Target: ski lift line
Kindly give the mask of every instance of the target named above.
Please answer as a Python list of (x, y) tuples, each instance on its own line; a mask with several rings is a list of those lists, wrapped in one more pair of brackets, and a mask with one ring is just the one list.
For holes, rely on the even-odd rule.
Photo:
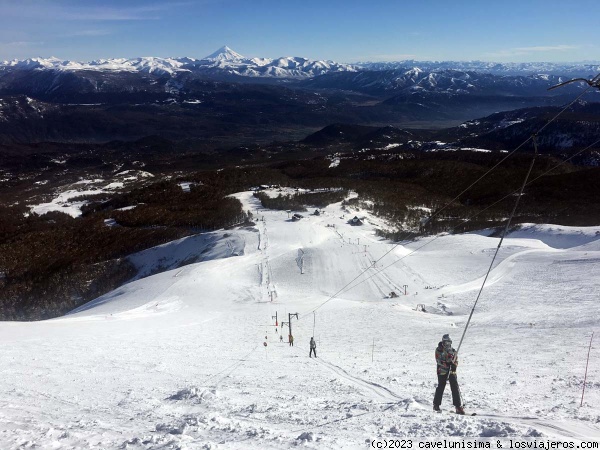
[[(590, 85), (558, 113), (550, 119), (538, 130), (532, 134), (485, 173), (454, 198), (448, 202), (440, 209), (430, 216), (430, 220), (438, 215), (449, 206), (457, 200), (466, 192), (488, 175), (517, 151), (541, 132), (581, 98), (593, 85)], [(382, 256), (375, 261), (361, 272), (353, 279), (328, 299), (320, 305), (304, 314), (302, 318), (309, 314), (314, 312), (336, 297), (341, 293), (354, 288), (363, 282), (380, 272), (380, 271), (357, 284), (349, 288), (352, 283), (362, 276), (377, 263), (399, 246), (399, 243), (393, 246)], [(593, 79), (600, 78), (600, 73)]]
[(508, 232), (512, 220), (515, 214), (532, 170), (538, 155), (537, 136), (533, 135), (533, 143), (535, 150), (529, 169), (523, 182), (518, 196), (517, 197), (512, 211), (507, 221), (499, 242), (489, 267), (475, 301), (466, 324), (454, 357), (455, 362), (459, 352), (477, 304), (479, 300), (498, 254), (504, 239)]
[[(569, 108), (578, 101), (581, 97), (587, 93), (587, 91), (591, 89), (592, 85), (590, 85), (582, 91), (579, 95), (551, 119), (536, 132), (526, 141), (523, 144), (529, 140), (530, 140), (533, 135), (538, 135)], [(600, 77), (599, 73), (594, 79)]]
[[(545, 172), (539, 175), (535, 178), (531, 180), (527, 183), (527, 186), (538, 180), (540, 178), (546, 175), (559, 167), (564, 164), (570, 161), (584, 152), (600, 144), (600, 138), (594, 142), (566, 159), (557, 164)], [(518, 192), (518, 189), (510, 194), (504, 197), (492, 205), (494, 205), (497, 203)]]
[(600, 89), (600, 74), (597, 75), (597, 76), (590, 80), (583, 78), (577, 78), (569, 80), (565, 82), (560, 83), (547, 89), (548, 90), (552, 90), (574, 82), (581, 81), (586, 83), (591, 87), (595, 87)]
[[(377, 412), (382, 413), (387, 411), (395, 406), (403, 403), (402, 399), (397, 401), (389, 402), (373, 402), (372, 405), (388, 405), (387, 407), (379, 411), (367, 411), (367, 412), (349, 417), (342, 418), (312, 426), (313, 427), (320, 427), (339, 422), (347, 420), (364, 415), (372, 414)], [(306, 351), (307, 348), (301, 345), (297, 345), (293, 347), (293, 350), (301, 350)], [(303, 429), (292, 431), (295, 432), (304, 431), (309, 428), (305, 428), (307, 429)], [(340, 367), (340, 368), (347, 373), (350, 372)], [(325, 361), (326, 363), (328, 362), (321, 357), (321, 361)], [(384, 387), (385, 391), (388, 389)]]
[(210, 376), (204, 380), (202, 384), (206, 384), (209, 380), (225, 372), (228, 372), (224, 376), (219, 378), (215, 384), (217, 384), (228, 375), (232, 372), (231, 371), (237, 368), (247, 361), (246, 358), (252, 354), (259, 347), (258, 343), (252, 350), (245, 355), (239, 360), (222, 370)]
[[(441, 235), (437, 235), (422, 245), (416, 248), (409, 253), (403, 256), (397, 260), (380, 269), (375, 273), (355, 285), (348, 288), (350, 290), (366, 281), (395, 264), (401, 261), (405, 258), (412, 255), (423, 248), (432, 243), (441, 237)], [(566, 159), (560, 162), (553, 167), (544, 172), (533, 179), (527, 182), (527, 187), (528, 186), (542, 177), (548, 174), (556, 169), (584, 152), (597, 145), (600, 144), (600, 138), (593, 143)], [(517, 189), (469, 217), (465, 219), (459, 224), (449, 230), (450, 234), (460, 226), (472, 220), (497, 204), (518, 193), (520, 189)]]
[(252, 354), (258, 347), (257, 344), (250, 352), (245, 355), (239, 360), (222, 370), (210, 376), (204, 380), (203, 384), (206, 384), (207, 381), (225, 372), (227, 372), (223, 377), (219, 378), (215, 384), (217, 384), (224, 378), (233, 370), (237, 368), (242, 364), (247, 361), (246, 358)]
[(582, 395), (580, 405), (581, 408), (583, 406), (584, 396), (586, 383), (587, 379), (587, 375), (589, 363), (589, 357), (592, 345), (593, 338), (594, 334), (594, 332), (593, 331), (590, 340), (590, 344), (589, 344), (587, 357), (585, 373), (582, 390)]
[[(486, 172), (456, 196), (455, 198), (448, 202), (439, 210), (435, 211), (429, 219), (430, 220), (435, 217), (457, 200), (465, 193), (487, 176), (510, 157), (541, 132), (581, 98), (592, 86), (590, 85), (579, 95), (552, 118), (545, 123), (541, 128), (531, 135)], [(599, 75), (596, 77), (600, 77), (600, 73)]]
[[(534, 134), (533, 137), (535, 152), (527, 174), (520, 189), (514, 192), (509, 194), (496, 202), (485, 209), (466, 219), (463, 223), (465, 223), (492, 206), (519, 191), (518, 196), (497, 248), (476, 300), (474, 304), (457, 349), (456, 356), (457, 356), (465, 336), (476, 306), (498, 253), (504, 238), (506, 235), (517, 208), (525, 187), (529, 185), (585, 151), (600, 143), (600, 139), (589, 145), (566, 160), (562, 161), (556, 165), (532, 180), (528, 180), (532, 171), (538, 152), (536, 137)], [(439, 236), (436, 237), (417, 249), (377, 272), (378, 273), (384, 270), (390, 266), (401, 260), (437, 239)], [(313, 426), (314, 427), (320, 427), (346, 420), (359, 416), (359, 415), (348, 418), (343, 418)], [(384, 412), (398, 403), (394, 403), (380, 412)], [(360, 415), (370, 414), (378, 411), (371, 411)], [(365, 278), (361, 283), (367, 280)], [(305, 431), (303, 429), (296, 431)], [(351, 289), (356, 286), (352, 286)]]
[[(356, 418), (361, 416), (368, 415), (376, 413), (383, 413), (389, 410), (395, 406), (401, 404), (402, 402), (401, 400), (397, 402), (393, 402), (373, 403), (376, 405), (387, 405), (386, 407), (380, 410), (368, 411), (360, 414), (356, 414), (349, 417), (344, 417), (330, 421), (310, 426), (306, 428), (294, 430), (290, 431), (293, 433), (305, 431), (312, 428), (318, 428)], [(295, 346), (293, 349), (306, 350), (303, 346)], [(253, 352), (257, 348), (255, 347), (249, 354)], [(246, 440), (251, 438), (247, 438)]]
[[(566, 163), (570, 161), (584, 152), (600, 144), (600, 138), (594, 142), (583, 149), (574, 154), (568, 158), (560, 162), (554, 166), (531, 180), (527, 182), (526, 186), (530, 185), (539, 179), (545, 176), (559, 167)], [(479, 215), (497, 204), (510, 197), (518, 193), (520, 189), (518, 189), (510, 193), (483, 209), (466, 219), (460, 224), (451, 229), (450, 231), (454, 231), (459, 226), (473, 219)]]

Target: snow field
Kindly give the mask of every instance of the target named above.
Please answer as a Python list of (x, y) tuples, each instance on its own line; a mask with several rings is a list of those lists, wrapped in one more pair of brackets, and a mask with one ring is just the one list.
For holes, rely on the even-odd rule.
[[(589, 338), (600, 317), (598, 297), (600, 254), (594, 229), (575, 229), (540, 227), (507, 238), (460, 350), (458, 376), (467, 409), (480, 413), (476, 418), (432, 413), (431, 404), (436, 384), (434, 350), (443, 333), (450, 333), (456, 346), (499, 239), (473, 234), (424, 238), (395, 248), (374, 268), (370, 266), (393, 246), (375, 237), (370, 216), (363, 227), (350, 227), (339, 203), (323, 209), (323, 214), (291, 222), (285, 212), (264, 210), (250, 192), (237, 194), (246, 210), (259, 211), (255, 227), (188, 237), (132, 256), (142, 276), (159, 266), (173, 270), (133, 281), (59, 319), (34, 323), (0, 323), (4, 395), (0, 403), (0, 448), (104, 448), (158, 449), (167, 448), (365, 448), (372, 438), (505, 438), (583, 440), (600, 437), (600, 353), (597, 341), (592, 347), (584, 407), (579, 408)], [(300, 320), (292, 319), (295, 346), (279, 342), (282, 321), (297, 311)], [(318, 358), (308, 358), (308, 341), (314, 334)], [(451, 410), (450, 394), (446, 392), (441, 409)], [(427, 312), (416, 312), (416, 304), (425, 304)], [(276, 332), (273, 317), (277, 311), (279, 325)], [(401, 295), (387, 299), (391, 291)], [(196, 258), (197, 263), (179, 266)]]

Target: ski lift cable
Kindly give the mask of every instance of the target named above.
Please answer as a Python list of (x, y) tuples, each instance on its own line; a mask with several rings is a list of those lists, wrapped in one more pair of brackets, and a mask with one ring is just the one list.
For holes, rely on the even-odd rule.
[[(418, 251), (432, 243), (441, 237), (441, 235), (437, 235), (430, 240), (410, 252), (384, 267), (380, 269), (375, 273), (364, 279), (355, 285), (348, 287), (347, 291), (350, 290), (386, 270), (386, 269), (408, 257), (413, 255)], [(593, 147), (600, 144), (600, 138), (593, 143), (552, 167), (528, 182), (527, 187), (542, 177), (546, 175)], [(459, 224), (449, 230), (450, 234), (453, 232), (459, 227), (472, 220), (497, 204), (518, 193), (520, 189), (517, 189), (481, 210), (466, 218)]]
[[(524, 180), (520, 189), (518, 190), (519, 194), (516, 200), (510, 215), (505, 226), (494, 255), (491, 262), (471, 311), (469, 317), (462, 334), (455, 356), (456, 358), (464, 340), (466, 333), (471, 321), (474, 311), (483, 291), (486, 282), (492, 269), (504, 239), (507, 233), (520, 201), (526, 186), (532, 183), (541, 177), (552, 171), (600, 142), (600, 139), (573, 155), (569, 158), (561, 162), (542, 174), (530, 181), (528, 181), (538, 155), (537, 138), (537, 132), (529, 137), (520, 147), (530, 140), (534, 141), (533, 142), (535, 152)], [(316, 425), (311, 426), (314, 427), (321, 427), (347, 420), (352, 418), (377, 412), (378, 411), (370, 411), (359, 415), (333, 420)], [(392, 408), (397, 403), (393, 403), (388, 406), (379, 412), (384, 412)], [(493, 203), (495, 204), (514, 194), (514, 192)], [(313, 312), (335, 297), (332, 296), (331, 298), (313, 310)], [(350, 288), (351, 289), (367, 280), (364, 280)], [(434, 241), (432, 240), (419, 248), (419, 249)], [(542, 130), (551, 123), (549, 121), (542, 129)], [(557, 115), (551, 120), (553, 121), (559, 116)], [(485, 209), (476, 213), (481, 214)], [(359, 276), (366, 272), (368, 268), (359, 275)], [(392, 263), (394, 264), (400, 260), (400, 259)], [(378, 271), (378, 273), (385, 269), (385, 268)], [(299, 431), (303, 431), (306, 429), (296, 430)], [(467, 219), (467, 221), (472, 219), (473, 217)], [(413, 254), (417, 249), (409, 254)], [(494, 205), (490, 205), (487, 209)], [(409, 255), (405, 255), (402, 259)], [(335, 295), (339, 295), (338, 291)], [(353, 280), (354, 282), (358, 277)], [(344, 290), (344, 287), (340, 292)]]
[[(524, 143), (531, 139), (534, 135), (536, 136), (538, 135), (553, 122), (568, 109), (574, 104), (594, 86), (590, 83), (578, 96), (551, 119), (536, 132), (529, 137)], [(600, 73), (594, 79), (600, 78)]]
[(237, 368), (247, 361), (247, 358), (259, 347), (258, 343), (256, 346), (236, 362), (228, 366), (224, 369), (209, 376), (204, 380), (202, 384), (206, 384), (209, 380), (217, 376), (226, 372), (223, 376), (218, 378), (218, 380), (213, 384), (217, 384), (224, 379), (233, 370)]
[[(491, 168), (466, 188), (453, 199), (445, 204), (441, 209), (436, 211), (429, 219), (433, 218), (448, 207), (455, 201), (459, 199), (460, 197), (483, 179), (525, 145), (535, 136), (539, 134), (582, 97), (593, 85), (590, 85), (572, 101), (553, 117), (549, 120), (539, 129), (525, 140)], [(598, 77), (600, 77), (599, 73)]]
[[(398, 405), (402, 403), (402, 400), (391, 402), (378, 402), (373, 404), (378, 405), (384, 406), (386, 407), (380, 410), (367, 411), (363, 413), (350, 416), (351, 417), (344, 417), (324, 422), (305, 428), (295, 430), (291, 431), (294, 433), (308, 430), (310, 428), (318, 428), (356, 418), (361, 416), (368, 415), (376, 413), (383, 413)], [(305, 351), (307, 349), (302, 346), (293, 346), (294, 350), (300, 349)]]
[(504, 228), (499, 242), (489, 267), (472, 308), (454, 356), (454, 360), (455, 362), (459, 352), (476, 307), (492, 269), (504, 239), (508, 232), (511, 223), (519, 204), (528, 180), (530, 176), (538, 154), (537, 139), (537, 135), (532, 135), (535, 152), (531, 162), (531, 163), (520, 190), (519, 194), (516, 199), (514, 206)]
[[(472, 308), (466, 324), (456, 351), (454, 355), (453, 361), (456, 362), (457, 357), (465, 337), (477, 304), (480, 298), (490, 273), (494, 265), (496, 259), (505, 237), (508, 232), (510, 225), (515, 214), (528, 181), (538, 155), (537, 135), (535, 134), (531, 136), (534, 147), (534, 155), (532, 159), (527, 173), (523, 181), (516, 200), (510, 215), (507, 221), (495, 252), (475, 301)], [(461, 404), (463, 403), (461, 397)]]
[(587, 83), (590, 87), (595, 87), (600, 89), (600, 74), (597, 75), (597, 76), (590, 80), (583, 78), (577, 78), (569, 80), (565, 82), (560, 83), (549, 88), (548, 89), (548, 90), (552, 90), (566, 85), (571, 83), (580, 81), (583, 82)]
[[(538, 130), (526, 139), (491, 168), (482, 175), (440, 209), (430, 216), (429, 220), (438, 215), (449, 206), (457, 200), (466, 192), (488, 175), (520, 149), (527, 143), (540, 133), (546, 128), (575, 103), (594, 86), (590, 83), (576, 98), (566, 105), (563, 109), (550, 119)], [(304, 314), (298, 319), (301, 320), (309, 314), (314, 312), (319, 309), (327, 303), (335, 298), (341, 293), (351, 289), (362, 283), (362, 281), (348, 289), (347, 288), (359, 278), (363, 276), (369, 269), (375, 267), (376, 263), (380, 261), (401, 244), (398, 243), (393, 246), (382, 256), (376, 260), (369, 266), (362, 271), (354, 278), (338, 291), (331, 296), (321, 304)], [(600, 79), (599, 73), (593, 80)]]

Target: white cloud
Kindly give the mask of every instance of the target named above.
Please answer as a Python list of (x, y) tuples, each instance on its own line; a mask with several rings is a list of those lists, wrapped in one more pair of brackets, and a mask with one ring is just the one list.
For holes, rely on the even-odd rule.
[(396, 61), (407, 60), (416, 58), (416, 54), (380, 54), (378, 55), (371, 55), (358, 58), (359, 60), (368, 61), (381, 62), (392, 61)]
[(571, 50), (575, 50), (581, 47), (578, 46), (567, 45), (557, 45), (553, 46), (539, 46), (521, 47), (517, 47), (509, 49), (500, 50), (496, 52), (485, 53), (485, 56), (492, 57), (498, 57), (502, 58), (516, 56), (523, 56), (537, 53), (550, 52), (562, 52)]
[(15, 47), (29, 47), (39, 45), (43, 45), (44, 43), (45, 42), (35, 41), (14, 41), (12, 42), (0, 42), (0, 47), (4, 48)]
[(74, 31), (64, 35), (64, 37), (86, 37), (105, 36), (113, 34), (113, 32), (109, 30), (97, 29), (90, 29), (86, 30)]
[(533, 52), (544, 52), (559, 51), (563, 51), (575, 49), (579, 48), (578, 46), (568, 45), (558, 45), (556, 46), (541, 46), (523, 47), (515, 48), (514, 51)]

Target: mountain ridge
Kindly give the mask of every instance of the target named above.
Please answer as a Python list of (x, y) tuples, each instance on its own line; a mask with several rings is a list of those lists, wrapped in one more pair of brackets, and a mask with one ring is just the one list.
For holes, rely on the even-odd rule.
[(71, 71), (85, 70), (104, 71), (123, 71), (173, 75), (183, 72), (196, 72), (214, 69), (245, 77), (290, 78), (308, 78), (335, 72), (384, 71), (414, 68), (427, 72), (450, 70), (482, 72), (497, 75), (546, 75), (580, 77), (590, 77), (600, 72), (600, 62), (592, 61), (556, 63), (544, 62), (504, 63), (481, 61), (427, 61), (405, 60), (401, 61), (341, 63), (330, 60), (316, 60), (295, 56), (283, 56), (275, 58), (256, 57), (248, 58), (225, 45), (203, 58), (184, 57), (161, 57), (153, 56), (126, 58), (102, 58), (86, 62), (71, 60), (65, 60), (52, 56), (48, 58), (36, 57), (21, 60), (15, 59), (0, 62), (0, 70), (48, 70)]
[(87, 62), (64, 60), (54, 57), (44, 58), (40, 57), (0, 62), (0, 71), (15, 70), (45, 70), (68, 71), (135, 72), (173, 76), (182, 72), (200, 73), (210, 71), (219, 70), (229, 74), (250, 77), (303, 78), (316, 76), (332, 71), (355, 71), (359, 69), (351, 65), (322, 60), (313, 60), (301, 57), (255, 58), (247, 58), (225, 45), (209, 55), (199, 59), (188, 57), (158, 57), (152, 56), (128, 58), (111, 58), (99, 59)]

